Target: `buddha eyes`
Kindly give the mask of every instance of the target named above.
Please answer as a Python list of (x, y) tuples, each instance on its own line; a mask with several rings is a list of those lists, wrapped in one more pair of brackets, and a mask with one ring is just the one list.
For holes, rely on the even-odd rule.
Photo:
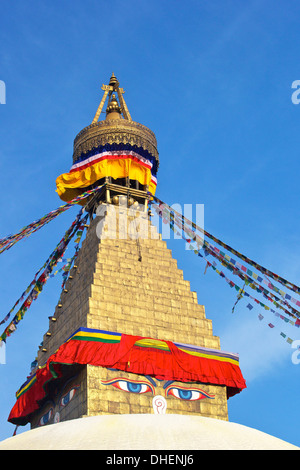
[(140, 381), (126, 380), (118, 378), (115, 378), (117, 379), (106, 381), (102, 381), (102, 384), (107, 385), (112, 385), (117, 389), (137, 394), (142, 394), (150, 392), (154, 395), (154, 389), (152, 385), (146, 382)]
[(175, 397), (183, 400), (192, 401), (208, 398), (213, 399), (215, 395), (211, 395), (204, 391), (200, 389), (185, 389), (187, 388), (177, 386), (177, 388), (171, 385), (166, 388), (166, 396), (171, 395)]
[(39, 426), (42, 426), (48, 424), (52, 417), (53, 413), (53, 409), (51, 408), (48, 412), (43, 415), (39, 421)]
[[(60, 409), (68, 405), (69, 403), (73, 398), (79, 386), (75, 386), (69, 390), (66, 394), (62, 396), (56, 404), (52, 404), (56, 407), (58, 404)], [(53, 419), (53, 415), (54, 417), (54, 423), (59, 421), (59, 412), (58, 412), (54, 415), (54, 408), (50, 408), (40, 419), (38, 424), (39, 426), (43, 426), (50, 423)]]
[(152, 392), (152, 390), (148, 384), (144, 383), (140, 383), (124, 381), (120, 381), (114, 385), (118, 385), (118, 388), (123, 389), (121, 390), (128, 391), (134, 393), (141, 394), (149, 392)]
[(197, 400), (201, 398), (201, 393), (198, 391), (187, 390), (183, 390), (176, 388), (171, 388), (167, 393), (167, 395), (171, 395), (177, 398), (185, 400)]
[[(111, 380), (106, 381), (102, 381), (102, 385), (112, 385), (116, 388), (120, 390), (137, 394), (142, 394), (150, 392), (155, 396), (155, 389), (153, 385), (147, 382), (135, 380), (130, 380), (119, 377)], [(165, 390), (166, 396), (170, 395), (181, 400), (192, 401), (208, 398), (213, 399), (214, 395), (209, 394), (200, 389), (192, 388), (191, 389), (178, 386), (169, 385)]]
[(76, 388), (73, 388), (61, 398), (60, 402), (60, 406), (63, 407), (65, 406), (71, 401), (75, 394), (78, 387), (74, 387)]

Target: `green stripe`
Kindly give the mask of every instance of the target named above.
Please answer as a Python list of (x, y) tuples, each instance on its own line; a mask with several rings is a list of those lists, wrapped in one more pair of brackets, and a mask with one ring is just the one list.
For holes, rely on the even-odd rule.
[(33, 380), (25, 386), (24, 387), (24, 388), (19, 390), (16, 394), (16, 396), (18, 399), (21, 395), (25, 393), (33, 386), (36, 381), (36, 377), (35, 376), (34, 380)]
[(79, 335), (81, 336), (75, 336), (71, 338), (71, 340), (75, 340), (90, 341), (95, 342), (112, 343), (119, 343), (120, 341), (120, 339), (115, 340), (111, 339), (112, 340), (97, 337), (93, 336), (94, 337), (88, 336), (83, 336)]

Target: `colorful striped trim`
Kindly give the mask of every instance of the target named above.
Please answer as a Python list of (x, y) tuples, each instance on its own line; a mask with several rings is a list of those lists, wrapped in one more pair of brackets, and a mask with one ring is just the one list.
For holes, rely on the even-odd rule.
[[(219, 350), (201, 347), (180, 343), (174, 343), (174, 345), (183, 352), (194, 356), (226, 362), (239, 366), (239, 355), (237, 354), (225, 352)], [(71, 335), (67, 341), (74, 339), (88, 341), (96, 341), (114, 343), (120, 342), (122, 334), (118, 333), (101, 330), (97, 330), (86, 328), (80, 328), (72, 335)], [(142, 338), (135, 343), (135, 346), (153, 348), (166, 351), (170, 351), (168, 345), (165, 341), (149, 338)]]
[(23, 394), (29, 390), (34, 384), (36, 381), (36, 374), (35, 374), (27, 380), (20, 388), (16, 393), (16, 397), (18, 398)]
[(131, 150), (135, 152), (144, 157), (152, 162), (156, 170), (158, 166), (158, 161), (156, 157), (152, 153), (140, 146), (134, 145), (129, 144), (131, 143), (105, 143), (107, 144), (97, 146), (86, 152), (82, 152), (74, 161), (74, 163), (78, 163), (98, 153), (105, 151), (125, 151)]
[(96, 341), (108, 343), (120, 343), (122, 334), (111, 332), (86, 328), (80, 328), (68, 338), (66, 342), (73, 340), (92, 341)]
[(105, 159), (133, 158), (137, 159), (142, 165), (151, 170), (153, 166), (151, 162), (147, 159), (132, 151), (116, 151), (112, 152), (106, 151), (102, 151), (104, 152), (99, 153), (84, 160), (78, 163), (73, 164), (70, 170), (70, 173), (76, 171), (84, 169), (88, 167), (93, 164), (97, 163)]
[[(224, 362), (239, 366), (239, 355), (219, 350), (195, 346), (182, 343), (176, 343), (172, 343), (181, 351), (192, 356)], [(104, 330), (99, 330), (82, 327), (75, 331), (65, 342), (66, 343), (73, 340), (107, 343), (120, 343), (122, 337), (122, 333), (111, 332)], [(135, 344), (136, 347), (157, 349), (162, 351), (169, 352), (170, 350), (167, 342), (160, 340), (149, 338), (142, 338), (137, 340)], [(16, 397), (18, 398), (32, 387), (36, 381), (36, 373), (28, 378), (28, 379), (20, 388), (16, 393)], [(46, 367), (46, 363), (45, 365), (39, 367), (39, 369)]]
[(106, 160), (124, 160), (129, 159), (137, 162), (138, 164), (147, 169), (151, 171), (151, 181), (156, 187), (157, 183), (156, 173), (153, 168), (153, 164), (147, 159), (132, 151), (116, 151), (112, 152), (104, 151), (102, 152), (87, 158), (81, 162), (75, 164), (70, 168), (69, 174), (87, 169), (100, 162)]
[(158, 168), (158, 163), (155, 157), (146, 150), (141, 147), (133, 146), (129, 144), (119, 144), (113, 143), (115, 144), (107, 144), (94, 148), (90, 151), (86, 153), (81, 154), (76, 160), (73, 165), (71, 169), (76, 165), (87, 162), (90, 159), (100, 154), (109, 153), (117, 155), (119, 152), (123, 154), (130, 154), (131, 152), (137, 156), (151, 163), (152, 171), (153, 175), (156, 175)]

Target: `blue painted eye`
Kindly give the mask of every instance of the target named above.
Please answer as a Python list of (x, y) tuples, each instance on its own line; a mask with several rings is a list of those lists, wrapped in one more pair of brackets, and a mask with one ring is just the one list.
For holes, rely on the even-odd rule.
[(151, 391), (151, 386), (145, 383), (126, 380), (120, 380), (112, 384), (116, 387), (122, 390), (127, 391), (132, 393), (141, 394)]
[(64, 396), (61, 400), (61, 406), (65, 406), (69, 403), (70, 399), (70, 395), (68, 392), (68, 394)]
[(200, 389), (189, 389), (182, 387), (179, 386), (175, 387), (171, 385), (166, 388), (166, 392), (167, 396), (170, 395), (174, 396), (176, 398), (189, 401), (202, 400), (200, 399), (208, 398), (213, 399), (215, 395), (211, 395), (204, 391)]
[(60, 406), (63, 407), (65, 406), (71, 401), (75, 394), (78, 387), (74, 387), (76, 388), (73, 388), (61, 398), (60, 402)]
[(186, 390), (178, 389), (178, 392), (179, 398), (186, 400), (191, 400), (192, 398), (192, 391), (190, 390)]
[(48, 424), (51, 418), (53, 413), (53, 409), (51, 408), (48, 412), (43, 415), (39, 421), (39, 426), (42, 426)]
[(124, 380), (124, 379), (120, 377), (110, 380), (106, 381), (102, 381), (103, 386), (104, 385), (112, 385), (117, 389), (133, 393), (140, 394), (151, 392), (153, 395), (154, 393), (154, 386), (149, 383), (148, 383), (141, 381), (129, 380)]
[(128, 391), (134, 393), (141, 393), (142, 389), (142, 384), (138, 383), (127, 382)]

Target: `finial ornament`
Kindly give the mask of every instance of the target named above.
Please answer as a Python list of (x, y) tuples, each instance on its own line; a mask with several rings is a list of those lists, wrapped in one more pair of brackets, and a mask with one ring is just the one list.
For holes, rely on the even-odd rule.
[(121, 109), (117, 100), (115, 94), (112, 94), (111, 98), (108, 103), (107, 110), (106, 108), (106, 113), (107, 115), (114, 112), (114, 113), (118, 113), (121, 114)]
[(112, 86), (114, 89), (115, 92), (116, 90), (119, 85), (119, 83), (117, 79), (114, 74), (114, 72), (112, 72), (112, 75), (110, 79), (109, 86)]
[[(123, 88), (119, 88), (119, 83), (113, 71), (108, 85), (102, 85), (102, 89), (104, 92), (104, 94), (96, 112), (96, 113), (92, 122), (93, 123), (97, 122), (99, 118), (106, 100), (108, 95), (108, 105), (107, 112), (112, 100), (112, 96), (111, 96), (113, 92), (117, 92), (118, 98), (119, 98), (120, 108), (121, 113), (126, 120), (132, 121), (131, 117), (124, 99), (123, 94), (125, 93)], [(115, 95), (114, 97), (115, 101), (117, 102)]]

